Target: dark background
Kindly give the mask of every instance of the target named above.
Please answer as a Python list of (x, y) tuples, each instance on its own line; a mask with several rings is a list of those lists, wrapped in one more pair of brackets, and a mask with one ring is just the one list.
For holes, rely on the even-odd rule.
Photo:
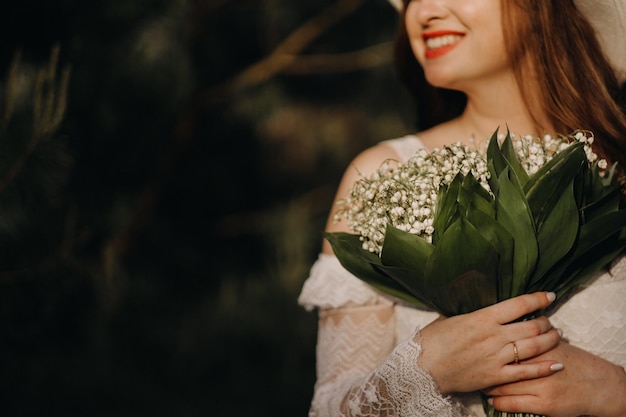
[[(321, 234), (339, 178), (352, 156), (372, 143), (412, 131), (412, 108), (396, 77), (390, 59), (397, 14), (385, 0), (101, 0), (26, 0), (5, 4), (1, 19), (2, 120), (0, 142), (0, 412), (4, 416), (306, 416), (315, 378), (316, 315), (297, 305), (298, 293), (320, 248)], [(34, 129), (32, 90), (38, 69), (48, 67), (55, 44), (60, 50), (53, 85), (65, 68), (71, 69), (63, 122), (51, 132), (37, 136)], [(23, 92), (14, 113), (5, 94), (11, 91)], [(20, 59), (16, 78), (9, 78), (9, 68)], [(63, 102), (52, 100), (51, 109), (61, 111)]]

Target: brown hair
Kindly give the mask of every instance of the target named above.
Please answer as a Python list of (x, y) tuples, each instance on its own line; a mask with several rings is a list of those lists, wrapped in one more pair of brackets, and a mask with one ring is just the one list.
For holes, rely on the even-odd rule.
[[(539, 130), (541, 120), (547, 120), (557, 133), (569, 133), (577, 129), (590, 130), (595, 135), (594, 149), (600, 156), (610, 161), (619, 161), (618, 168), (623, 176), (626, 166), (626, 135), (625, 94), (599, 44), (591, 25), (575, 6), (572, 0), (505, 0), (501, 2), (505, 43), (511, 64), (519, 85), (526, 85), (534, 81), (536, 87), (522, 90), (523, 97)], [(394, 51), (397, 71), (400, 78), (406, 85), (416, 101), (419, 129), (427, 128), (460, 115), (465, 105), (464, 94), (436, 88), (427, 83), (420, 65), (416, 60), (410, 46), (402, 14)], [(405, 10), (410, 0), (404, 0)], [(538, 96), (532, 97), (531, 93), (538, 92)]]

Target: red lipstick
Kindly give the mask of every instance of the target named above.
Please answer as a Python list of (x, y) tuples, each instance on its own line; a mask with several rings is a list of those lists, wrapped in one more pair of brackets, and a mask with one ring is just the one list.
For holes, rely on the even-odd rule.
[[(430, 48), (427, 46), (425, 54), (425, 59), (433, 59), (442, 56), (446, 54), (457, 46), (458, 41), (453, 43), (434, 48)], [(431, 32), (423, 33), (422, 37), (423, 37), (425, 43), (427, 44), (429, 39), (438, 38), (446, 36), (452, 36), (461, 37), (465, 35), (463, 32), (444, 30), (440, 30)]]

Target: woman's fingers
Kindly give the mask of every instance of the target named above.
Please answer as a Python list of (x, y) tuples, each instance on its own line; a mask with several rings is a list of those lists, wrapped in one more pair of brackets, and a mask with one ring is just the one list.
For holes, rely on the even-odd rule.
[(518, 340), (512, 343), (510, 352), (505, 352), (511, 359), (512, 357), (511, 363), (520, 362), (535, 357), (552, 349), (558, 345), (562, 337), (562, 332), (558, 329), (552, 329), (539, 335), (528, 338)]
[(489, 399), (489, 403), (495, 408), (499, 410), (507, 410), (507, 413), (525, 413), (542, 414), (536, 409), (537, 397), (532, 395), (519, 395), (521, 396), (507, 397), (495, 397)]
[(556, 361), (543, 361), (535, 363), (522, 363), (509, 365), (503, 368), (503, 371), (505, 378), (511, 381), (524, 381), (549, 376), (556, 372), (560, 371), (564, 368), (563, 364)]
[(533, 387), (532, 380), (549, 376), (564, 369), (564, 365), (558, 361), (550, 360), (533, 363), (524, 363), (507, 365), (503, 370), (503, 377), (510, 382), (505, 384), (492, 387), (482, 390), (487, 396), (512, 396), (521, 395), (529, 392), (529, 389)]
[(499, 324), (504, 324), (512, 322), (524, 316), (549, 306), (555, 300), (556, 294), (549, 292), (538, 292), (530, 294), (526, 294), (506, 300), (483, 309), (483, 311), (496, 317)]
[(513, 363), (522, 361), (536, 356), (548, 351), (557, 346), (562, 337), (562, 333), (560, 329), (553, 328), (547, 318), (543, 317), (529, 321), (511, 324), (507, 332), (510, 332), (509, 338), (513, 342), (506, 343), (503, 348), (503, 363)]
[(512, 341), (515, 341), (540, 335), (548, 332), (553, 328), (551, 322), (544, 316), (543, 316), (523, 321), (510, 323), (504, 326), (506, 330), (507, 337)]
[[(515, 396), (529, 393), (533, 387), (532, 383), (522, 379), (518, 379), (517, 381), (493, 387), (483, 390), (483, 392), (489, 396)], [(512, 369), (510, 375), (517, 378), (517, 372), (528, 365), (524, 364), (521, 366), (517, 366), (518, 370)], [(543, 365), (548, 364), (547, 369), (544, 366), (539, 372), (547, 372), (552, 365), (549, 360), (546, 362), (542, 362)], [(545, 375), (541, 375), (537, 377), (547, 376)], [(527, 370), (521, 372), (529, 372)], [(552, 373), (548, 373), (549, 376)], [(537, 378), (530, 378), (535, 379)]]
[(442, 393), (475, 391), (490, 386), (499, 385), (530, 378), (548, 375), (555, 370), (549, 368), (555, 363), (512, 365), (515, 361), (521, 362), (551, 349), (558, 344), (560, 337), (558, 331), (553, 329), (548, 319), (543, 317), (521, 322), (515, 320), (548, 306), (554, 299), (554, 294), (541, 292), (517, 297), (474, 312), (434, 321), (421, 330), (420, 337), (423, 350), (420, 356), (420, 365), (429, 371)]

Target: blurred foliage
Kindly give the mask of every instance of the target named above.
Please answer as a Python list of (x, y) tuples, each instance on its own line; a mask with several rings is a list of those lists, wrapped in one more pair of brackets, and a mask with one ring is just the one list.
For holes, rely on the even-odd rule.
[[(397, 15), (385, 0), (192, 0), (105, 0), (93, 3), (75, 0), (26, 0), (9, 4), (1, 18), (2, 93), (0, 151), (0, 358), (3, 415), (72, 415), (109, 416), (306, 415), (315, 379), (316, 315), (297, 305), (297, 296), (321, 245), (321, 235), (337, 184), (350, 159), (370, 144), (411, 131), (412, 112), (401, 86), (396, 81), (390, 57)], [(37, 97), (48, 98), (47, 129), (37, 130)], [(38, 77), (43, 77), (45, 90), (37, 90)]]

